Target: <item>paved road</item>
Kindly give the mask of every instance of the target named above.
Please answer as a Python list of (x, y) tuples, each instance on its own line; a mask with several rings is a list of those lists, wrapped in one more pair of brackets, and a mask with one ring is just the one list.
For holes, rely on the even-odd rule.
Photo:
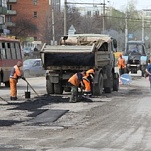
[[(68, 95), (58, 96), (50, 96), (48, 97), (44, 96), (34, 99), (26, 100), (22, 99), (21, 101), (10, 104), (1, 105), (0, 108), (1, 112), (0, 117), (0, 150), (21, 151), (25, 150), (49, 151), (151, 151), (151, 124), (150, 120), (151, 116), (151, 94), (149, 90), (149, 83), (146, 79), (139, 77), (134, 77), (133, 82), (129, 85), (122, 85), (118, 93), (114, 92), (111, 94), (103, 94), (103, 96), (92, 98), (92, 101), (84, 101), (76, 103), (68, 103)], [(30, 124), (29, 120), (35, 119), (38, 115), (28, 116), (39, 109), (42, 110), (70, 110), (56, 121), (51, 123), (47, 122), (39, 124)], [(29, 79), (29, 81), (34, 87), (34, 88), (41, 93), (46, 91), (43, 88), (46, 82), (43, 82), (43, 78), (37, 78), (40, 80), (34, 79)], [(20, 90), (22, 94), (27, 85), (23, 82), (18, 83)], [(8, 89), (2, 87), (2, 92), (6, 91), (9, 93)], [(52, 115), (46, 115), (45, 119)], [(42, 84), (37, 86), (38, 82)]]
[[(46, 94), (46, 82), (45, 77), (34, 77), (32, 78), (27, 78), (27, 80), (29, 83), (34, 89), (38, 94)], [(18, 91), (18, 98), (20, 99), (24, 99), (25, 97), (25, 91), (27, 91), (27, 84), (24, 80), (20, 79), (19, 80), (17, 85)], [(2, 91), (2, 94), (4, 98), (9, 99), (10, 89), (5, 87), (3, 84), (2, 84), (0, 88), (0, 91)], [(36, 96), (35, 92), (29, 87), (28, 88), (31, 93), (31, 96), (32, 98)]]

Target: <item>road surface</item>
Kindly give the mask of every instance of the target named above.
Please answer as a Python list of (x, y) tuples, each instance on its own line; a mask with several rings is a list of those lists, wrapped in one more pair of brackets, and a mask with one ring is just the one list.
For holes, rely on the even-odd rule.
[[(45, 90), (45, 82), (44, 77), (39, 77), (37, 78), (27, 79), (35, 89), (42, 96), (34, 98), (35, 95), (32, 91), (32, 95), (31, 99), (24, 99), (24, 92), (26, 89), (26, 83), (20, 81), (18, 84), (19, 101), (15, 101), (8, 104), (1, 100), (1, 104), (0, 108), (1, 112), (0, 117), (0, 150), (5, 151), (5, 150), (16, 151), (151, 151), (151, 94), (149, 88), (149, 81), (140, 77), (134, 77), (130, 85), (121, 85), (119, 92), (114, 92), (111, 94), (104, 94), (99, 97), (94, 97), (90, 100), (83, 100), (82, 102), (74, 103), (68, 103), (69, 95), (65, 94), (61, 96), (47, 96)], [(50, 121), (54, 111), (62, 111), (65, 110), (67, 111), (55, 121)], [(6, 99), (9, 99), (9, 89), (2, 86), (0, 91), (4, 94), (0, 95)]]

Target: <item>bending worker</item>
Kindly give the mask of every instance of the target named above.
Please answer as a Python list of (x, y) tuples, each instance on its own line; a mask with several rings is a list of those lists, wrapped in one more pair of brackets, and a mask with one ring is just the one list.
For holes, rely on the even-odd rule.
[(120, 54), (117, 62), (118, 67), (119, 71), (120, 76), (121, 75), (125, 73), (125, 60), (126, 59), (122, 58), (122, 54)]
[(10, 100), (17, 100), (17, 83), (19, 78), (22, 78), (24, 81), (25, 79), (22, 75), (20, 69), (21, 66), (22, 68), (22, 64), (23, 65), (21, 61), (18, 61), (16, 65), (12, 68), (10, 75), (9, 82), (10, 80)]
[(72, 103), (74, 103), (78, 101), (78, 87), (80, 87), (80, 85), (83, 86), (82, 80), (83, 76), (85, 76), (86, 73), (84, 72), (77, 72), (79, 73), (75, 73), (72, 77), (70, 77), (68, 81), (71, 87), (71, 94), (69, 102)]
[(86, 96), (90, 96), (88, 97), (92, 96), (93, 92), (93, 81), (95, 70), (94, 69), (90, 69), (86, 71), (86, 74), (83, 78), (84, 88), (85, 86), (84, 95)]

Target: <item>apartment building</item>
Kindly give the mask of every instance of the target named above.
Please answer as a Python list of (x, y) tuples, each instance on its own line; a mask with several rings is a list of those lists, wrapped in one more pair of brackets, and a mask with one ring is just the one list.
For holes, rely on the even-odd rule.
[(5, 21), (5, 16), (7, 13), (7, 0), (0, 0), (0, 33), (3, 33), (4, 31), (5, 28), (6, 30)]
[(52, 4), (54, 8), (58, 9), (60, 9), (60, 7), (58, 8), (58, 4), (60, 6), (60, 0), (52, 0), (52, 3), (51, 0), (8, 0), (7, 5), (8, 13), (6, 16), (6, 23), (7, 27), (10, 31), (10, 34), (13, 28), (16, 28), (15, 22), (21, 18), (25, 18), (26, 20), (30, 21), (36, 25), (37, 25), (38, 30), (39, 31), (35, 33), (37, 34), (28, 33), (28, 36), (33, 38), (33, 40), (42, 41), (43, 41), (43, 39), (45, 31), (45, 25), (47, 21), (48, 16), (52, 15), (51, 14), (51, 8), (52, 8), (51, 4)]

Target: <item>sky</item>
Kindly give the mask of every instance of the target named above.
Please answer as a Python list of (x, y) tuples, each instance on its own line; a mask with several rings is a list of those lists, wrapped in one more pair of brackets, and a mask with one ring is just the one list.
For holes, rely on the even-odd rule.
[[(122, 10), (124, 8), (126, 8), (127, 4), (131, 1), (133, 1), (135, 5), (136, 9), (140, 10), (147, 9), (151, 9), (151, 0), (71, 0), (67, 0), (67, 2), (73, 2), (78, 3), (76, 2), (81, 3), (94, 3), (92, 2), (97, 3), (103, 3), (105, 1), (107, 7), (108, 6), (112, 6), (117, 9)], [(62, 3), (64, 3), (64, 0), (61, 0)]]

